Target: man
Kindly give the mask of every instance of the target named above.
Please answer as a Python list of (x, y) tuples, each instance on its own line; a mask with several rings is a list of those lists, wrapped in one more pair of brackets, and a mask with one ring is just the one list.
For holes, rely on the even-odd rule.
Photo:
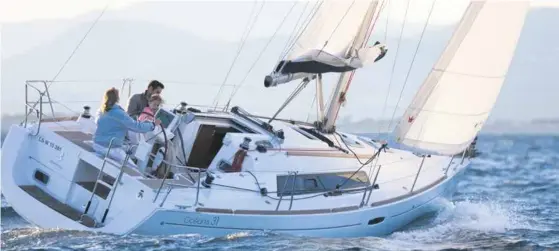
[(163, 89), (164, 89), (164, 85), (160, 82), (156, 80), (152, 80), (148, 85), (147, 89), (142, 93), (135, 94), (131, 96), (128, 102), (127, 109), (127, 113), (132, 117), (137, 118), (141, 113), (145, 107), (148, 107), (148, 103), (151, 95), (156, 94), (160, 95)]

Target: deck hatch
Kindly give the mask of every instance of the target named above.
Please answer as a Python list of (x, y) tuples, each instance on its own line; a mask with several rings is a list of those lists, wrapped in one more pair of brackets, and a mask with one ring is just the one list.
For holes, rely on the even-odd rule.
[(304, 194), (326, 192), (335, 190), (337, 185), (343, 185), (339, 188), (343, 189), (358, 188), (371, 185), (370, 184), (367, 174), (363, 171), (359, 171), (353, 175), (354, 172), (342, 172), (326, 173), (304, 174), (293, 176), (295, 175), (277, 175), (277, 197), (283, 196), (298, 195)]

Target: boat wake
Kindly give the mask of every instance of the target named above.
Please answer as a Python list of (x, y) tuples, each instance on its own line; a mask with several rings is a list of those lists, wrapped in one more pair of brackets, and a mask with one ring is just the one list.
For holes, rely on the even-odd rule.
[[(517, 214), (515, 209), (492, 202), (483, 202), (463, 201), (461, 202), (447, 202), (447, 206), (443, 209), (435, 217), (430, 219), (430, 223), (422, 226), (411, 226), (406, 230), (392, 234), (388, 239), (398, 242), (399, 245), (406, 244), (411, 249), (418, 249), (417, 244), (424, 244), (420, 249), (433, 249), (456, 248), (456, 243), (465, 242), (463, 248), (482, 248), (469, 240), (476, 239), (485, 235), (494, 237), (495, 235), (504, 234), (510, 231), (526, 229), (534, 229), (520, 214)], [(447, 247), (440, 243), (449, 243)]]

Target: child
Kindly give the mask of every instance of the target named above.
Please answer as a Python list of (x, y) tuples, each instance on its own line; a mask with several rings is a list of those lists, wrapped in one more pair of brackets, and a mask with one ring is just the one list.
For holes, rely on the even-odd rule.
[(160, 95), (158, 94), (153, 94), (150, 98), (148, 102), (149, 106), (144, 108), (138, 119), (138, 121), (153, 121), (154, 119), (155, 114), (159, 108), (159, 107), (163, 101)]
[[(148, 103), (148, 107), (145, 107), (139, 116), (137, 121), (154, 121), (154, 117), (160, 106), (163, 101), (159, 94), (152, 94), (149, 98)], [(151, 154), (156, 154), (155, 160), (151, 161), (151, 168), (150, 167), (150, 162), (138, 164), (141, 166), (140, 170), (147, 173), (151, 172), (150, 168), (151, 169), (155, 170), (161, 163), (163, 156), (163, 151), (157, 151), (160, 147), (155, 144), (152, 148)], [(143, 139), (148, 138), (153, 139), (153, 134), (146, 134)], [(138, 141), (142, 141), (142, 139), (138, 139)]]

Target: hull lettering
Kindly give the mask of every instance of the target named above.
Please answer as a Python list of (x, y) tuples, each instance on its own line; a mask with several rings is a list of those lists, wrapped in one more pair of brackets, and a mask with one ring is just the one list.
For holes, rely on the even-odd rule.
[(220, 218), (217, 216), (209, 218), (193, 217), (185, 217), (184, 222), (185, 224), (192, 225), (211, 226), (218, 226)]
[(61, 151), (62, 149), (62, 147), (58, 145), (53, 142), (46, 139), (40, 136), (38, 136), (37, 140), (41, 143), (42, 143), (51, 148), (57, 151)]

